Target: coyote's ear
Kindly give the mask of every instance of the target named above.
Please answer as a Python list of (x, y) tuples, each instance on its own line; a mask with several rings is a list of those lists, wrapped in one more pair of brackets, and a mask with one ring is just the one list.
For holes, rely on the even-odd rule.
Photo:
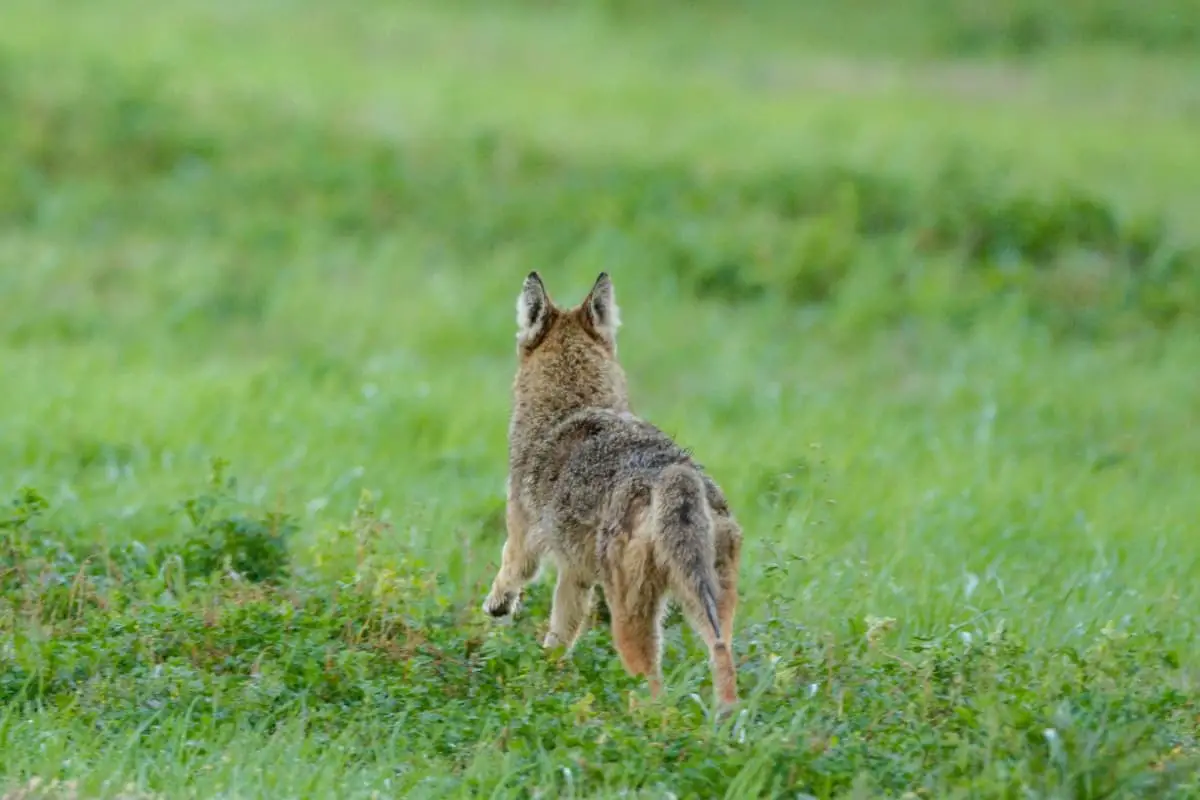
[(593, 329), (604, 339), (615, 346), (616, 334), (620, 324), (619, 308), (616, 304), (613, 285), (608, 273), (601, 273), (584, 302), (583, 309)]
[(550, 315), (551, 303), (539, 274), (535, 270), (526, 277), (516, 303), (518, 331), (517, 338), (521, 345), (529, 345), (537, 341), (543, 334)]

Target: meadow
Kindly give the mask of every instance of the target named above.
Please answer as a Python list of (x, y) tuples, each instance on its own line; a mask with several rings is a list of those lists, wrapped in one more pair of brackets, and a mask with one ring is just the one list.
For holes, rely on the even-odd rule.
[[(945, 2), (504, 2), (6, 0), (0, 42), (0, 798), (494, 797), (1087, 798), (1200, 796), (1200, 192), (1200, 13), (1190, 1)], [(619, 347), (638, 411), (687, 444), (724, 487), (747, 534), (735, 647), (743, 704), (728, 720), (714, 716), (703, 645), (673, 614), (666, 642), (667, 700), (656, 705), (616, 659), (600, 606), (590, 632), (564, 660), (541, 653), (552, 583), (544, 577), (512, 624), (495, 624), (479, 610), (502, 548), (508, 393), (515, 362), (514, 297), (532, 268), (564, 304), (580, 300), (600, 270), (612, 274), (624, 320)]]

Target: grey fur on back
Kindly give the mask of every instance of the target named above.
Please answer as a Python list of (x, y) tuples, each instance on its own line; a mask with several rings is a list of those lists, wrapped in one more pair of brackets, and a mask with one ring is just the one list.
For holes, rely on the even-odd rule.
[(611, 536), (632, 517), (649, 510), (653, 489), (666, 468), (679, 465), (694, 469), (705, 489), (705, 503), (720, 511), (726, 507), (722, 492), (684, 448), (654, 425), (629, 413), (600, 408), (586, 408), (568, 414), (541, 437), (531, 439), (512, 455), (512, 476), (519, 476), (516, 490), (528, 508), (541, 510), (537, 518), (531, 521), (536, 529), (557, 531), (550, 549), (569, 548), (572, 563), (590, 565), (593, 572), (600, 573), (594, 559), (606, 536)]

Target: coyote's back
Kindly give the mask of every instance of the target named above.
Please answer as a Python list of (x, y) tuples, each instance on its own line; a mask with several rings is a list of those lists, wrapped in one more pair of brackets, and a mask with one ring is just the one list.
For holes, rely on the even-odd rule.
[(522, 590), (548, 555), (559, 567), (546, 646), (572, 646), (586, 625), (595, 586), (602, 586), (611, 614), (614, 642), (628, 671), (649, 677), (653, 695), (661, 691), (661, 628), (666, 599), (673, 596), (709, 647), (718, 698), (726, 707), (736, 701), (736, 677), (730, 652), (742, 534), (719, 488), (689, 454), (662, 431), (631, 413), (624, 373), (615, 357), (619, 316), (610, 279), (602, 273), (581, 305), (565, 310), (553, 305), (537, 272), (528, 275), (517, 302), (519, 364), (514, 383), (510, 425), (506, 539), (501, 566), (483, 608), (499, 617), (513, 612)]

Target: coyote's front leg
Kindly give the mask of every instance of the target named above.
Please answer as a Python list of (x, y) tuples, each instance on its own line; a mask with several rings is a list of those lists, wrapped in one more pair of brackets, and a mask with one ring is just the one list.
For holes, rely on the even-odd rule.
[(523, 588), (536, 575), (541, 555), (529, 547), (528, 534), (530, 525), (528, 516), (510, 492), (507, 502), (506, 515), (507, 538), (503, 547), (501, 566), (492, 584), (490, 592), (483, 605), (483, 610), (492, 617), (503, 617), (515, 612)]

